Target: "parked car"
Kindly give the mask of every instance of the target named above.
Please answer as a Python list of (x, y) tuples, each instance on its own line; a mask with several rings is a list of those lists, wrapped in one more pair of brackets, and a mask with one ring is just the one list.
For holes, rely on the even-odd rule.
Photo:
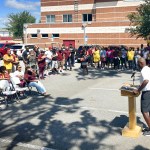
[(14, 44), (16, 45), (12, 45), (10, 48), (11, 52), (13, 53), (14, 50), (18, 51), (17, 52), (17, 56), (18, 54), (19, 59), (22, 59), (22, 55), (23, 51), (27, 48), (25, 47), (29, 47), (29, 52), (31, 49), (32, 51), (35, 45), (31, 44)]
[(7, 53), (7, 49), (8, 49), (13, 45), (16, 43), (0, 43), (0, 60), (3, 56), (4, 55)]

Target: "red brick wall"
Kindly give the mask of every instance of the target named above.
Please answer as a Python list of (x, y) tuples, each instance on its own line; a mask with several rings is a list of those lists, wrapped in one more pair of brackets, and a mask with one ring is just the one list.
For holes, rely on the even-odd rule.
[[(122, 26), (127, 26), (131, 25), (127, 18), (128, 13), (135, 12), (137, 7), (133, 6), (130, 6), (126, 7), (119, 7), (101, 8), (97, 8), (95, 11), (94, 9), (88, 10), (79, 10), (78, 13), (78, 24), (77, 22), (73, 23), (62, 23), (62, 14), (73, 14), (73, 18), (74, 16), (74, 10), (72, 11), (42, 12), (41, 15), (41, 20), (42, 24), (34, 24), (28, 27), (35, 28), (68, 28), (73, 27), (73, 28), (82, 26), (82, 14), (85, 13), (93, 13), (93, 20), (91, 24), (87, 26), (90, 27), (117, 27), (118, 25), (118, 29)], [(88, 44), (92, 44), (107, 45), (120, 45), (124, 44), (128, 46), (136, 46), (134, 47), (140, 46), (141, 42), (143, 44), (147, 43), (144, 40), (140, 39), (136, 39), (135, 37), (131, 37), (129, 33), (87, 33), (88, 39)], [(83, 39), (84, 34), (83, 33), (77, 34), (71, 34), (67, 33), (69, 34), (60, 34), (60, 37), (54, 39), (54, 42), (59, 42), (62, 44), (64, 39), (65, 40), (75, 40), (76, 44), (76, 48), (77, 47), (82, 44), (84, 44), (84, 37)], [(41, 5), (42, 7), (47, 6), (54, 6), (69, 5), (73, 5), (75, 1), (69, 0), (41, 0)], [(35, 38), (31, 38), (29, 35), (28, 42), (29, 43), (36, 43), (43, 48), (48, 46), (52, 41), (51, 40), (51, 34), (49, 34), (49, 38), (40, 38), (40, 34), (37, 39)], [(92, 4), (98, 2), (109, 2), (114, 1), (118, 2), (115, 0), (79, 0), (79, 4)], [(56, 18), (56, 23), (54, 24), (45, 24), (46, 22), (46, 15), (50, 15), (48, 14), (54, 14)]]

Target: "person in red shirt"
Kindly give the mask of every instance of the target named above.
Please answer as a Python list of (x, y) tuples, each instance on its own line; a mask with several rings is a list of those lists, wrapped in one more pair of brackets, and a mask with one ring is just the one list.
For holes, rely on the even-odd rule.
[(87, 55), (89, 56), (88, 59), (88, 65), (91, 65), (93, 67), (94, 66), (93, 63), (93, 54), (92, 47), (90, 47), (87, 51)]
[(114, 50), (110, 49), (110, 48), (109, 46), (106, 52), (107, 62), (108, 69), (109, 68), (111, 63), (111, 67), (112, 69), (113, 61), (113, 57), (114, 59), (113, 54)]
[(71, 53), (70, 51), (67, 47), (64, 52), (65, 60), (65, 70), (67, 70), (67, 66), (68, 64), (70, 68), (70, 72), (72, 70), (71, 61), (70, 59)]
[(38, 57), (38, 63), (39, 71), (39, 75), (40, 79), (44, 79), (44, 72), (46, 64), (46, 60), (45, 62), (46, 59), (45, 52), (42, 50)]
[(50, 95), (46, 93), (46, 90), (44, 86), (36, 77), (36, 73), (33, 69), (28, 66), (25, 68), (25, 71), (24, 78), (27, 83), (29, 87), (35, 87), (40, 94), (44, 96), (48, 96)]
[(119, 69), (120, 62), (119, 59), (119, 50), (117, 49), (115, 49), (113, 53), (114, 58), (113, 61), (114, 65), (114, 69)]
[(65, 59), (64, 54), (62, 50), (59, 50), (57, 53), (58, 67), (58, 71), (59, 73), (63, 72), (64, 60)]

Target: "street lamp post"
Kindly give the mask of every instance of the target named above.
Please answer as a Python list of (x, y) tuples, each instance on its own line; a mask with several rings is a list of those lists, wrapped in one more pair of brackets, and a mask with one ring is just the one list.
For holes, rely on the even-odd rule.
[(87, 24), (88, 23), (83, 23), (82, 25), (84, 33), (84, 45), (88, 44), (87, 43), (86, 28)]
[(24, 24), (25, 36), (25, 44), (27, 44), (27, 30), (28, 24)]

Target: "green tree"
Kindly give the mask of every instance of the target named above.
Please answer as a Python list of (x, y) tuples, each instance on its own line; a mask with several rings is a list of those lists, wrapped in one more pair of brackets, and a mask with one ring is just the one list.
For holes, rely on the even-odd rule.
[(138, 38), (141, 38), (139, 37), (146, 39), (150, 36), (150, 0), (145, 0), (145, 2), (139, 6), (136, 10), (138, 11), (136, 12), (130, 13), (128, 16), (129, 21), (130, 19), (130, 24), (131, 28), (130, 26), (129, 31), (133, 37), (134, 35)]
[(21, 38), (22, 40), (24, 39), (23, 36), (23, 25), (26, 23), (35, 23), (36, 20), (35, 17), (32, 16), (29, 12), (25, 11), (15, 14), (9, 14), (8, 17), (8, 23), (6, 25), (7, 29), (12, 33), (14, 38)]

